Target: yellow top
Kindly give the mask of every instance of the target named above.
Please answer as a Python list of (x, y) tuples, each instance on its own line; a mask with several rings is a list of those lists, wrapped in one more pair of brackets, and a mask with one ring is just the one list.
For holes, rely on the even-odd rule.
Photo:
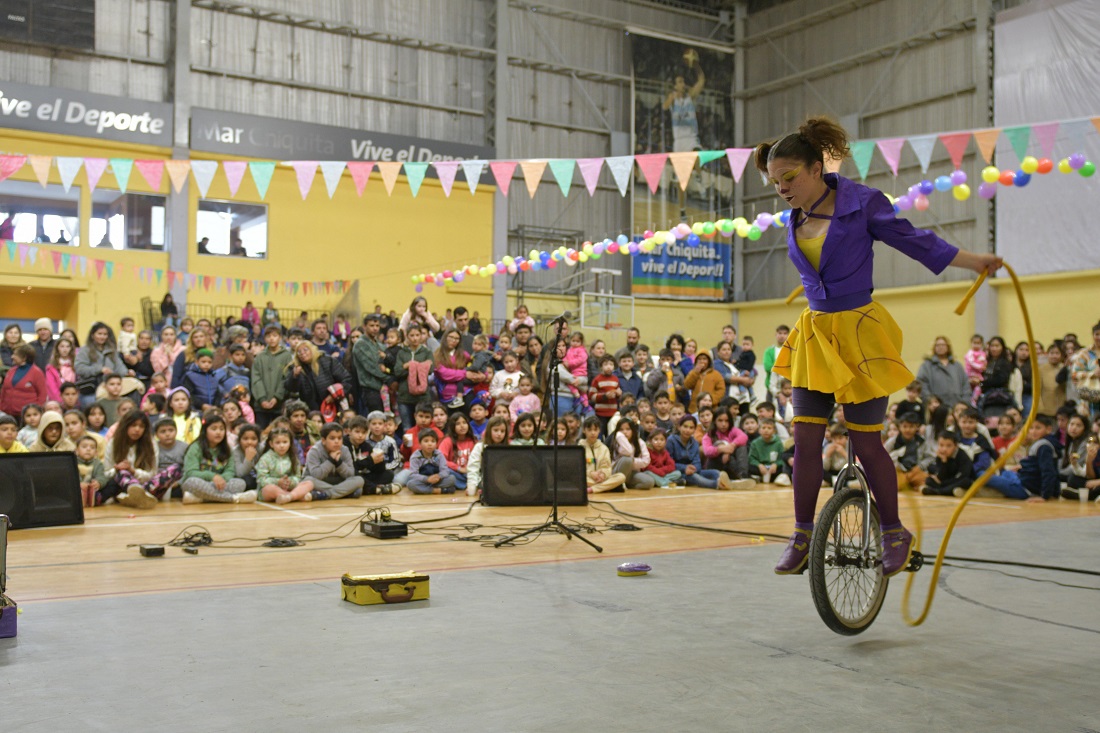
[(21, 443), (18, 440), (14, 440), (10, 448), (6, 449), (0, 444), (0, 454), (16, 454), (29, 453), (29, 450)]
[(819, 269), (820, 261), (823, 245), (826, 235), (824, 234), (820, 236), (812, 238), (796, 238), (796, 242), (799, 248), (806, 257), (815, 270)]

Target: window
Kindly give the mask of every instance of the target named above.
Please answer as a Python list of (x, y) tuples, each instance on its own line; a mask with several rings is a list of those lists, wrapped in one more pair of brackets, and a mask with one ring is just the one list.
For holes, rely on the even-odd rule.
[(235, 202), (203, 199), (199, 201), (197, 214), (196, 229), (199, 238), (198, 247), (199, 254), (204, 254), (265, 259), (267, 254), (267, 206)]
[(0, 182), (0, 239), (11, 240), (22, 243), (59, 244), (77, 246), (79, 242), (79, 188), (72, 186), (67, 193), (62, 185), (51, 184), (44, 187), (35, 182), (9, 180)]
[(89, 222), (89, 242), (92, 247), (102, 248), (163, 251), (165, 246), (166, 197), (157, 195), (126, 193), (110, 189), (98, 189), (92, 193), (92, 217)]

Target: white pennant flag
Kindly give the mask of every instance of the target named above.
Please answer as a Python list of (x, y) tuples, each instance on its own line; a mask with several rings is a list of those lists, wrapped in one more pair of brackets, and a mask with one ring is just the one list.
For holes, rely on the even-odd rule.
[(321, 161), (319, 164), (329, 197), (332, 199), (339, 183), (346, 165), (345, 161)]
[(65, 191), (68, 192), (76, 176), (83, 164), (83, 158), (77, 157), (57, 157), (56, 162)]
[(634, 160), (633, 156), (619, 156), (615, 157), (606, 158), (606, 164), (612, 175), (619, 189), (622, 196), (626, 195), (631, 172), (634, 164)]
[(206, 198), (213, 178), (217, 170), (218, 165), (217, 161), (195, 160), (191, 160), (191, 171), (202, 198)]
[(471, 195), (475, 193), (486, 164), (485, 160), (466, 160), (461, 162), (461, 166)]

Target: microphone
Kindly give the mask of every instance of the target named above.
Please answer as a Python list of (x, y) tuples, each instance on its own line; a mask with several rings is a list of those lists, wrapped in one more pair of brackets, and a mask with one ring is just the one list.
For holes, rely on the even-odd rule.
[(559, 316), (551, 321), (551, 324), (554, 325), (567, 322), (573, 317), (570, 311), (567, 310)]

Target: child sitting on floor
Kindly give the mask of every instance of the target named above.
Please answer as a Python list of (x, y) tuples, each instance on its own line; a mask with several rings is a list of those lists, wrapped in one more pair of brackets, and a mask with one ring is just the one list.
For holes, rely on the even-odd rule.
[(450, 494), (454, 493), (456, 484), (454, 476), (448, 468), (443, 454), (436, 449), (438, 442), (437, 435), (433, 430), (425, 428), (418, 435), (420, 448), (410, 459), (410, 475), (407, 486), (414, 494), (428, 494), (437, 493)]

